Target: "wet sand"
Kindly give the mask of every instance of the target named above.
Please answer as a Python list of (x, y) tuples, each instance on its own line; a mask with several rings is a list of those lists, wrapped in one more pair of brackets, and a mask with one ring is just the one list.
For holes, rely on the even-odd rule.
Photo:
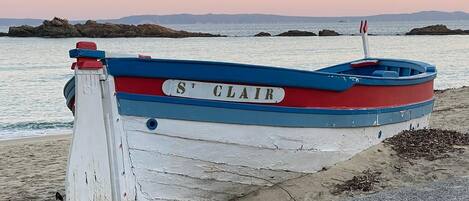
[[(389, 189), (413, 186), (439, 180), (469, 175), (469, 147), (463, 147), (466, 151), (462, 153), (452, 153), (450, 157), (429, 161), (424, 159), (412, 160), (402, 160), (390, 147), (383, 144), (379, 144), (355, 156), (351, 159), (340, 163), (324, 171), (284, 182), (272, 187), (260, 190), (238, 199), (243, 200), (336, 200), (349, 199)], [(0, 141), (0, 200), (55, 200), (55, 192), (64, 193), (65, 172), (71, 135), (60, 135), (16, 140)], [(453, 130), (469, 134), (469, 87), (436, 92), (436, 103), (431, 120), (431, 128), (437, 128)], [(352, 191), (339, 194), (332, 194), (336, 184), (339, 184), (356, 176), (368, 169), (381, 172), (380, 181), (371, 192)]]

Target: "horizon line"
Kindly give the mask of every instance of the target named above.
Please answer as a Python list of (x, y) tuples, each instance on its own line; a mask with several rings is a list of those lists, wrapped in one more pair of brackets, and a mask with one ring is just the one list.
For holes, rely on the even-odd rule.
[[(342, 18), (353, 17), (368, 17), (384, 15), (396, 15), (413, 14), (425, 12), (431, 12), (454, 13), (462, 13), (469, 14), (469, 11), (458, 10), (452, 11), (427, 10), (422, 10), (420, 11), (407, 12), (399, 13), (387, 13), (367, 15), (360, 15), (338, 16), (309, 16), (293, 15), (289, 15), (261, 13), (210, 13), (212, 12), (202, 14), (182, 13), (166, 14), (160, 15), (162, 14), (131, 14), (119, 17), (114, 18), (90, 19), (70, 19), (62, 17), (56, 16), (55, 17), (66, 19), (70, 21), (74, 21), (95, 20), (110, 20), (121, 19), (126, 17), (137, 16), (161, 16), (184, 15), (202, 16), (207, 15), (267, 15), (287, 17), (300, 17), (323, 18), (339, 18), (344, 17)], [(43, 18), (16, 18), (4, 17), (0, 17), (0, 19), (8, 19), (31, 20), (48, 20)]]

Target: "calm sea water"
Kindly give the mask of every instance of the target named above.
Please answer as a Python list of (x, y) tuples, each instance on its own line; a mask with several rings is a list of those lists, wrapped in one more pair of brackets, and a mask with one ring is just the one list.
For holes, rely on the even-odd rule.
[[(283, 37), (260, 38), (248, 37), (209, 38), (163, 39), (158, 38), (106, 39), (82, 39), (78, 38), (64, 39), (16, 38), (0, 37), (0, 139), (14, 138), (41, 135), (67, 133), (71, 132), (73, 116), (66, 108), (62, 94), (63, 85), (72, 75), (70, 68), (73, 59), (68, 59), (68, 50), (73, 48), (77, 41), (85, 40), (97, 42), (99, 48), (110, 52), (136, 54), (141, 53), (151, 55), (155, 58), (191, 59), (236, 62), (312, 70), (335, 64), (360, 58), (363, 56), (360, 36), (342, 36), (340, 37), (297, 37), (293, 38)], [(370, 37), (372, 55), (376, 57), (404, 58), (424, 61), (437, 65), (439, 73), (435, 84), (438, 89), (450, 88), (469, 85), (469, 36), (392, 36), (391, 33), (401, 33), (408, 30), (399, 27), (394, 23), (376, 24), (378, 32), (389, 35)], [(260, 31), (268, 31), (276, 33), (290, 29), (302, 29), (308, 27), (330, 28), (337, 30), (343, 29), (342, 33), (355, 33), (355, 27), (346, 23), (325, 24), (251, 25), (172, 25), (172, 28), (240, 36), (251, 35)], [(454, 28), (469, 29), (468, 21), (458, 22), (446, 22)], [(421, 26), (415, 24), (405, 26), (414, 27)], [(350, 28), (343, 28), (344, 24)]]

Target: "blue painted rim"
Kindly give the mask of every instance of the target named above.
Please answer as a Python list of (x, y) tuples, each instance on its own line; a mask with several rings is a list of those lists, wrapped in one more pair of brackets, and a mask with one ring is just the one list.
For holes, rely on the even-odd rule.
[(364, 85), (385, 86), (391, 86), (410, 85), (423, 83), (432, 80), (436, 77), (434, 66), (420, 62), (413, 62), (404, 60), (380, 59), (380, 62), (386, 63), (390, 65), (406, 65), (423, 71), (423, 73), (411, 76), (394, 78), (392, 77), (378, 77), (332, 73), (333, 69), (340, 68), (350, 68), (350, 63), (346, 63), (315, 71), (310, 71), (272, 67), (252, 65), (217, 62), (177, 60), (157, 59), (119, 58), (107, 58), (105, 61), (109, 74), (117, 77), (122, 76), (171, 79), (180, 79), (200, 81), (215, 81), (233, 83), (245, 83), (272, 86), (309, 88), (339, 91), (344, 91), (356, 84)]
[(121, 93), (117, 93), (117, 99), (119, 100), (123, 99), (130, 100), (148, 102), (158, 102), (176, 104), (199, 106), (219, 108), (239, 109), (244, 110), (250, 110), (272, 112), (297, 113), (316, 114), (335, 114), (339, 115), (356, 114), (367, 114), (382, 113), (400, 111), (411, 109), (433, 104), (434, 99), (427, 101), (423, 102), (409, 105), (396, 107), (378, 108), (364, 109), (323, 109), (313, 108), (291, 107), (268, 105), (254, 104), (250, 104), (209, 100), (185, 98), (166, 96), (156, 96), (125, 93), (119, 92)]
[(195, 121), (249, 125), (256, 125), (286, 127), (332, 128), (341, 128), (364, 127), (383, 125), (402, 122), (421, 117), (432, 112), (433, 106), (433, 100), (411, 105), (389, 108), (373, 109), (353, 110), (347, 109), (341, 110), (283, 107), (267, 105), (241, 104), (242, 103), (221, 102), (206, 100), (200, 100), (172, 97), (149, 96), (132, 94), (118, 93), (117, 97), (119, 104), (119, 113), (122, 115), (158, 118), (163, 118)]
[(97, 50), (79, 49), (73, 49), (69, 51), (69, 54), (70, 58), (90, 58), (101, 59), (105, 58), (105, 52), (103, 51)]

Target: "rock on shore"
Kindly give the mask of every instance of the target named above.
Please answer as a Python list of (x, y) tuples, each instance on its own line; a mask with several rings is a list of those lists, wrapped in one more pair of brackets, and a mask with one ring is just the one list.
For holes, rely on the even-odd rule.
[(457, 29), (453, 30), (446, 27), (448, 26), (442, 25), (431, 25), (433, 26), (428, 26), (420, 28), (415, 28), (410, 31), (411, 32), (406, 33), (406, 35), (469, 35), (469, 30), (465, 30)]
[(337, 32), (333, 30), (324, 29), (324, 30), (319, 31), (319, 36), (339, 36), (341, 35)]
[(289, 30), (289, 31), (276, 35), (279, 36), (289, 36), (293, 37), (300, 36), (316, 36), (318, 35), (312, 32), (296, 30)]
[(270, 33), (266, 32), (261, 32), (257, 34), (256, 33), (255, 37), (268, 37), (272, 36)]
[(133, 25), (115, 24), (106, 23), (104, 24), (89, 20), (84, 24), (71, 25), (66, 19), (55, 18), (51, 20), (45, 20), (42, 25), (35, 27), (25, 25), (17, 27), (10, 27), (8, 36), (13, 37), (36, 37), (59, 38), (79, 37), (100, 38), (131, 37), (160, 37), (173, 38), (196, 37), (219, 37), (222, 35), (217, 35), (206, 33), (197, 33), (182, 31), (178, 31), (154, 24)]

